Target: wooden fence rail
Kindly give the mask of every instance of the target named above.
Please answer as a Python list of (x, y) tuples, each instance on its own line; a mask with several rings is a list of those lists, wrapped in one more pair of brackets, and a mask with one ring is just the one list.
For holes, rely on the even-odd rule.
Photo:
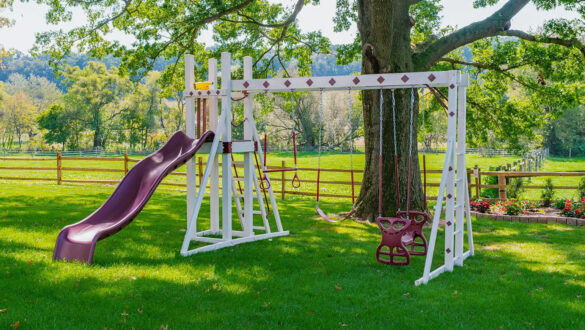
[[(56, 157), (31, 158), (17, 157), (0, 157), (0, 161), (55, 161), (56, 167), (26, 166), (0, 166), (0, 171), (55, 171), (57, 175), (53, 178), (18, 177), (14, 176), (0, 176), (0, 180), (43, 181), (56, 181), (57, 184), (72, 183), (118, 184), (120, 180), (85, 179), (87, 180), (65, 178), (67, 172), (120, 173), (127, 174), (132, 165), (142, 160), (129, 158), (127, 154), (122, 157), (67, 157), (58, 152)], [(532, 168), (530, 160), (525, 160), (523, 165), (519, 163), (509, 167), (511, 171), (482, 171), (477, 165), (471, 169), (467, 169), (470, 198), (480, 198), (482, 189), (491, 188), (498, 190), (498, 200), (506, 200), (506, 192), (509, 182), (508, 178), (529, 177), (585, 177), (585, 172), (541, 172), (525, 171), (528, 169), (540, 167), (542, 159), (539, 155)], [(322, 184), (342, 186), (346, 186), (345, 194), (320, 193), (324, 197), (329, 197), (351, 199), (351, 182), (348, 175), (352, 170), (344, 169), (321, 168), (321, 172), (338, 173), (348, 176), (346, 180), (319, 180)], [(273, 174), (271, 181), (280, 185), (278, 188), (282, 199), (286, 199), (286, 195), (316, 196), (316, 192), (299, 189), (291, 190), (287, 189), (290, 178), (286, 178), (285, 171), (280, 174)], [(63, 161), (82, 160), (89, 163), (97, 161), (122, 162), (124, 166), (120, 169), (89, 167), (77, 167), (63, 166)], [(199, 185), (200, 185), (203, 172), (204, 162), (202, 157), (198, 157), (196, 166)], [(485, 175), (498, 177), (497, 184), (482, 184), (482, 179)], [(556, 186), (553, 189), (570, 190), (578, 190), (575, 179), (575, 186), (568, 185)], [(187, 187), (184, 183), (163, 182), (162, 186)], [(318, 168), (300, 167), (298, 172), (316, 172)], [(430, 169), (420, 174), (440, 174), (443, 170), (435, 169)], [(280, 166), (267, 166), (271, 169), (288, 168), (286, 161), (281, 161)], [(522, 189), (544, 189), (542, 185), (525, 185)], [(426, 187), (440, 187), (438, 182), (431, 182), (427, 180)], [(173, 172), (171, 176), (186, 177), (186, 172)], [(314, 184), (318, 182), (314, 179), (302, 179), (303, 183)], [(362, 184), (360, 180), (355, 180), (356, 194)], [(237, 168), (243, 168), (243, 162), (233, 162)], [(354, 174), (359, 175), (363, 174), (363, 170), (354, 170)], [(427, 197), (431, 199), (436, 197)]]

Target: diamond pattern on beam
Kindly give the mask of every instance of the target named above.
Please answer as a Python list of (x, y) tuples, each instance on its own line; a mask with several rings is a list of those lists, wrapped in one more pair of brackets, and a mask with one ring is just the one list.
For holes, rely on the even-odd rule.
[(428, 77), (428, 79), (431, 83), (432, 82), (436, 79), (436, 76), (435, 75), (431, 73)]
[(449, 114), (452, 118), (455, 114), (454, 112), (450, 112)]
[(361, 80), (357, 77), (356, 77), (352, 80), (355, 85), (357, 85), (360, 81)]
[(452, 197), (451, 193), (450, 195), (449, 193), (447, 196), (448, 199), (451, 199)]
[(381, 76), (380, 75), (377, 79), (377, 81), (381, 84), (386, 80)]
[(332, 86), (337, 82), (332, 78), (329, 80), (329, 84)]
[(199, 90), (198, 95), (202, 95), (202, 92), (200, 91)]
[(287, 88), (291, 86), (289, 85), (293, 84), (288, 80), (287, 79), (284, 83), (284, 84)]
[(454, 83), (453, 85), (452, 83), (449, 87), (452, 89), (456, 88), (455, 87)]
[(307, 85), (310, 86), (314, 83), (313, 82), (311, 79), (308, 79), (306, 82)]
[(453, 222), (449, 221), (445, 223), (448, 225), (446, 226), (450, 226), (453, 224), (451, 223)]
[(219, 95), (220, 93), (219, 89), (218, 91), (217, 89), (216, 94)]
[(406, 75), (403, 75), (401, 79), (405, 84), (409, 79), (410, 78)]
[(263, 84), (264, 87), (267, 88), (270, 86), (269, 82), (267, 81), (266, 80)]
[(451, 166), (447, 169), (450, 171), (454, 170), (453, 169)]
[(212, 94), (211, 93), (208, 89), (207, 94), (208, 95)]
[(251, 85), (246, 81), (243, 83), (243, 85), (246, 89), (247, 88)]
[(448, 247), (445, 252), (448, 254), (452, 253), (451, 252), (451, 251)]

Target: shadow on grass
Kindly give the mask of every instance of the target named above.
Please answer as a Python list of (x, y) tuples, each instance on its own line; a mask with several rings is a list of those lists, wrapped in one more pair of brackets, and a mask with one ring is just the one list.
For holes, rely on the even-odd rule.
[[(120, 233), (98, 243), (94, 265), (51, 261), (52, 246), (61, 227), (86, 217), (107, 198), (108, 193), (55, 189), (55, 196), (36, 197), (35, 193), (21, 193), (17, 199), (0, 196), (0, 232), (12, 235), (0, 235), (0, 293), (0, 309), (7, 308), (6, 313), (0, 313), (0, 327), (5, 328), (17, 321), (34, 328), (83, 328), (88, 327), (135, 328), (155, 328), (167, 324), (172, 328), (338, 327), (343, 325), (368, 328), (398, 326), (405, 328), (433, 327), (488, 328), (499, 327), (583, 328), (583, 298), (584, 254), (573, 250), (567, 242), (580, 242), (584, 229), (562, 230), (550, 225), (491, 222), (487, 221), (475, 222), (477, 255), (450, 274), (445, 274), (423, 287), (414, 287), (412, 283), (422, 274), (424, 258), (414, 257), (409, 267), (389, 267), (376, 262), (374, 252), (379, 242), (379, 231), (375, 225), (350, 222), (336, 225), (324, 222), (314, 212), (314, 202), (300, 199), (279, 202), (284, 227), (292, 232), (290, 236), (246, 244), (184, 258), (178, 254), (186, 226), (184, 194), (158, 191), (136, 220)], [(345, 204), (326, 203), (322, 206), (333, 213), (347, 210)], [(435, 253), (435, 264), (442, 264), (443, 254)], [(443, 251), (441, 232), (436, 251)], [(201, 214), (210, 212), (206, 203)]]

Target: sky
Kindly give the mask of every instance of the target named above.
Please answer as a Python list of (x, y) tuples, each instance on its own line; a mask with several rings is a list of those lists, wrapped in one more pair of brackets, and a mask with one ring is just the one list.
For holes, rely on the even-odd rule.
[[(0, 44), (6, 48), (19, 50), (27, 53), (34, 43), (36, 33), (43, 31), (56, 30), (56, 27), (45, 23), (46, 7), (32, 2), (24, 3), (17, 2), (12, 11), (0, 12), (0, 16), (7, 16), (17, 23), (11, 28), (0, 29)], [(333, 26), (332, 19), (335, 13), (335, 6), (336, 0), (321, 0), (321, 4), (316, 7), (311, 6), (303, 9), (298, 17), (299, 25), (304, 32), (319, 30), (330, 39), (333, 44), (339, 44), (351, 42), (356, 30), (355, 25), (349, 32), (337, 33), (333, 32)], [(480, 9), (473, 9), (471, 0), (443, 0), (444, 5), (442, 25), (457, 26), (461, 27), (473, 22), (484, 19), (496, 10), (501, 5), (493, 7)], [(532, 31), (538, 28), (545, 21), (552, 18), (577, 18), (575, 14), (560, 9), (548, 12), (539, 11), (532, 5), (527, 5), (512, 21), (512, 28), (528, 31)], [(64, 30), (81, 25), (85, 22), (83, 15), (74, 14), (72, 22), (58, 26)], [(131, 38), (120, 33), (111, 36), (110, 38), (119, 40), (127, 44), (131, 42)], [(208, 30), (197, 39), (211, 45), (212, 43), (211, 34)], [(291, 5), (297, 0), (269, 0)]]

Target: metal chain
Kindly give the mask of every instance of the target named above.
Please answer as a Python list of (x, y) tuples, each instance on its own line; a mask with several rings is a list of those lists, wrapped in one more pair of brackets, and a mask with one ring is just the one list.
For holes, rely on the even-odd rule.
[(395, 96), (395, 92), (396, 91), (392, 90), (392, 106), (393, 124), (393, 128), (394, 148), (394, 155), (397, 155), (397, 148), (396, 129), (396, 118), (395, 109), (396, 105)]
[[(320, 105), (319, 114), (319, 126), (318, 147), (318, 169), (322, 168), (321, 167), (321, 154), (322, 148), (321, 144), (322, 140), (322, 131), (323, 111), (323, 89), (321, 89), (320, 92), (320, 102), (319, 107)], [(317, 207), (319, 206), (319, 202), (317, 199), (316, 205)]]
[(295, 131), (296, 125), (294, 113), (295, 112), (294, 99), (294, 92), (291, 88), (291, 97), (290, 95), (291, 101), (291, 115), (290, 113), (292, 124), (292, 131)]
[(382, 155), (383, 137), (383, 91), (384, 90), (380, 89), (379, 94), (379, 100), (380, 98), (379, 105), (379, 154)]
[(421, 92), (421, 102), (422, 120), (422, 130), (423, 148), (423, 152), (425, 147), (424, 142), (426, 137), (425, 134), (425, 120), (424, 95), (425, 89), (423, 88)]
[(266, 107), (264, 113), (264, 133), (267, 134), (268, 120), (268, 90), (265, 90), (265, 101), (267, 106)]
[(413, 124), (414, 104), (414, 88), (412, 88), (411, 91), (410, 113), (410, 121), (409, 140), (409, 156), (413, 155), (412, 154), (413, 135)]
[(353, 136), (352, 117), (352, 109), (353, 107), (352, 102), (352, 98), (351, 89), (348, 89), (348, 96), (349, 116), (350, 138), (350, 166), (352, 170), (353, 168)]

